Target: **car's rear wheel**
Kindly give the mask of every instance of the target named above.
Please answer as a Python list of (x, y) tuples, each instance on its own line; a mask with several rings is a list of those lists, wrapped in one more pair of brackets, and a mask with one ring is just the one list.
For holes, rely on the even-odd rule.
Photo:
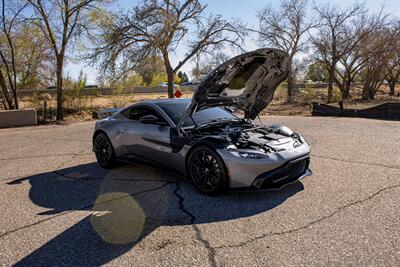
[(97, 134), (94, 140), (94, 148), (97, 161), (100, 166), (104, 168), (110, 168), (114, 167), (116, 162), (115, 157), (114, 151), (111, 143), (108, 137), (103, 133), (98, 133), (100, 134)]
[(188, 173), (194, 185), (201, 193), (209, 195), (216, 195), (226, 190), (228, 186), (228, 177), (226, 169), (224, 163), (219, 155), (212, 149), (205, 146), (201, 146), (196, 148), (195, 148), (189, 157), (188, 164)]

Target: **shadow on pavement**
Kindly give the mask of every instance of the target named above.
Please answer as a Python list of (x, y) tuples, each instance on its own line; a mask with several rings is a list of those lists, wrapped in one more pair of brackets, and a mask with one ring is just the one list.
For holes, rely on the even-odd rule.
[(303, 189), (303, 185), (299, 182), (291, 185), (277, 192), (255, 192), (235, 194), (228, 194), (217, 197), (210, 197), (202, 195), (195, 190), (189, 182), (183, 181), (180, 175), (146, 166), (137, 164), (122, 166), (112, 170), (101, 169), (96, 163), (89, 163), (20, 179), (12, 181), (9, 185), (19, 184), (27, 179), (31, 185), (30, 198), (34, 204), (49, 209), (38, 214), (46, 218), (57, 215), (57, 221), (63, 220), (63, 213), (74, 211), (85, 211), (89, 214), (85, 218), (66, 230), (20, 261), (17, 265), (101, 265), (111, 261), (128, 251), (149, 234), (160, 226), (186, 225), (225, 221), (255, 215), (272, 209)]

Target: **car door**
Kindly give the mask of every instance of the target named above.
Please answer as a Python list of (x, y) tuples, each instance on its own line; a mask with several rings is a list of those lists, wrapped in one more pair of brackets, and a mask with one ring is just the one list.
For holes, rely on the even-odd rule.
[[(162, 115), (154, 108), (148, 105), (139, 105), (130, 108), (127, 110), (122, 112), (121, 114), (128, 119), (124, 124), (121, 140), (126, 149), (127, 152), (141, 159), (165, 165), (168, 155), (169, 157), (171, 152), (170, 137), (170, 126), (163, 115)], [(147, 124), (140, 122), (140, 118), (147, 115), (155, 115), (159, 120), (153, 124)]]

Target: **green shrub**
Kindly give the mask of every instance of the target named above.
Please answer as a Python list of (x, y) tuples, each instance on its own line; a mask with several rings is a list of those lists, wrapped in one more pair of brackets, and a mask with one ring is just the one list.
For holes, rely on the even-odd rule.
[(281, 102), (286, 101), (287, 95), (287, 84), (286, 82), (282, 82), (278, 87), (275, 92), (274, 95), (274, 100)]
[(339, 102), (342, 98), (340, 89), (336, 86), (333, 87), (332, 98), (332, 102)]
[(133, 96), (128, 93), (130, 93), (126, 87), (125, 88), (124, 84), (118, 84), (113, 87), (113, 89), (112, 94), (110, 100), (111, 98), (111, 101), (113, 108), (120, 108), (124, 107), (133, 102), (134, 102), (134, 100)]
[(50, 101), (52, 100), (52, 96), (50, 94), (46, 93), (40, 93), (34, 92), (32, 96), (30, 97), (28, 97), (29, 101), (29, 107), (33, 108), (37, 110), (42, 110), (44, 105), (44, 101)]
[(307, 83), (305, 83), (305, 87), (304, 88), (299, 90), (299, 98), (300, 98), (302, 103), (304, 104), (308, 104), (308, 105), (315, 101), (315, 100), (319, 98), (318, 91)]
[(72, 89), (67, 89), (63, 90), (64, 94), (64, 107), (67, 109), (79, 112), (81, 112), (83, 109), (88, 108), (89, 104), (89, 98), (84, 92), (84, 83), (79, 82), (73, 85)]

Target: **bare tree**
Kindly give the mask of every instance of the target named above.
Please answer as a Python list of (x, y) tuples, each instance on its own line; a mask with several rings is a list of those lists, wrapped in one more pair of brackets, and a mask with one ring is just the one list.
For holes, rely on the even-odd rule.
[(378, 15), (370, 16), (364, 13), (359, 16), (347, 22), (345, 22), (341, 28), (341, 35), (343, 36), (337, 44), (337, 51), (340, 51), (340, 57), (337, 65), (336, 66), (336, 75), (334, 75), (334, 81), (339, 88), (344, 99), (345, 99), (350, 97), (350, 90), (351, 84), (369, 58), (361, 51), (361, 44), (371, 36), (375, 32), (384, 28), (387, 16), (382, 16), (380, 12)]
[(51, 0), (47, 1), (37, 0), (27, 0), (33, 8), (36, 16), (34, 21), (40, 29), (51, 47), (52, 47), (56, 61), (56, 77), (57, 99), (57, 111), (56, 116), (57, 120), (63, 120), (63, 95), (62, 91), (63, 87), (63, 72), (66, 52), (69, 42), (74, 38), (83, 32), (86, 28), (85, 22), (88, 22), (86, 14), (88, 10), (95, 8), (93, 5), (100, 0)]
[(294, 98), (295, 76), (294, 68), (295, 68), (293, 60), (297, 53), (304, 50), (308, 40), (303, 36), (316, 24), (307, 19), (307, 0), (284, 0), (278, 8), (274, 9), (270, 6), (267, 7), (258, 12), (259, 28), (258, 30), (251, 30), (258, 33), (260, 43), (274, 46), (288, 53), (289, 55), (289, 65), (290, 63), (288, 78), (288, 91), (287, 102), (293, 102)]
[[(237, 46), (241, 40), (242, 33), (235, 22), (231, 23), (218, 16), (203, 17), (206, 5), (202, 5), (198, 0), (151, 0), (139, 2), (132, 11), (125, 14), (114, 14), (114, 18), (102, 28), (99, 45), (87, 56), (94, 62), (101, 61), (100, 68), (114, 74), (120, 71), (119, 75), (135, 68), (136, 64), (148, 56), (160, 55), (163, 59), (168, 79), (168, 97), (173, 98), (173, 88), (174, 76), (184, 64), (193, 58), (196, 54), (208, 52), (213, 48), (220, 47), (226, 44)], [(176, 66), (172, 66), (169, 55), (184, 41), (186, 41), (187, 53)], [(195, 32), (190, 31), (194, 28)]]
[(388, 64), (393, 57), (394, 52), (396, 52), (398, 48), (394, 43), (400, 38), (400, 34), (399, 30), (393, 31), (387, 28), (386, 29), (375, 32), (367, 39), (362, 42), (362, 50), (363, 58), (365, 58), (365, 63), (360, 73), (364, 81), (362, 97), (365, 100), (374, 99), (375, 95), (385, 79)]
[(2, 0), (1, 5), (1, 16), (0, 29), (2, 37), (4, 37), (5, 41), (0, 43), (0, 84), (2, 96), (1, 101), (5, 109), (18, 109), (17, 86), (18, 88), (17, 79), (17, 71), (16, 56), (14, 38), (16, 30), (14, 29), (17, 23), (18, 17), (26, 6), (27, 5), (19, 1), (11, 2), (7, 2), (7, 4)]
[[(392, 45), (393, 45), (392, 54), (389, 58), (387, 63), (386, 70), (386, 76), (385, 78), (388, 83), (390, 89), (389, 94), (393, 96), (394, 94), (395, 96), (395, 89), (397, 81), (400, 79), (400, 38), (398, 38), (393, 40)], [(391, 32), (399, 31), (400, 27), (400, 21), (397, 21), (392, 24), (390, 29), (388, 30)]]
[(355, 30), (353, 34), (354, 38), (351, 42), (346, 42), (350, 31), (346, 31), (347, 23), (353, 23), (355, 19), (367, 16), (367, 10), (364, 5), (365, 4), (356, 3), (350, 7), (344, 9), (328, 4), (323, 5), (314, 3), (314, 9), (319, 16), (321, 23), (316, 33), (311, 38), (315, 53), (314, 60), (325, 65), (329, 74), (328, 83), (328, 102), (332, 102), (333, 88), (333, 84), (336, 79), (335, 77), (337, 68), (337, 64), (343, 56), (353, 50), (367, 35), (368, 31), (363, 31)]
[(361, 59), (361, 55), (359, 50), (355, 50), (342, 56), (339, 60), (339, 66), (336, 67), (336, 74), (334, 77), (334, 81), (341, 91), (341, 95), (344, 100), (350, 97), (350, 91), (351, 85), (354, 80), (359, 73), (362, 68), (365, 61)]
[(202, 79), (204, 77), (211, 71), (215, 68), (217, 67), (230, 58), (227, 54), (221, 51), (215, 51), (206, 56), (201, 56), (203, 55), (196, 56), (195, 61), (195, 67), (191, 70), (192, 74), (195, 78), (198, 81)]
[(397, 53), (392, 57), (394, 58), (389, 59), (387, 66), (386, 80), (388, 83), (390, 89), (389, 91), (389, 95), (394, 96), (395, 94), (395, 90), (396, 84), (400, 79), (400, 48), (398, 48)]

